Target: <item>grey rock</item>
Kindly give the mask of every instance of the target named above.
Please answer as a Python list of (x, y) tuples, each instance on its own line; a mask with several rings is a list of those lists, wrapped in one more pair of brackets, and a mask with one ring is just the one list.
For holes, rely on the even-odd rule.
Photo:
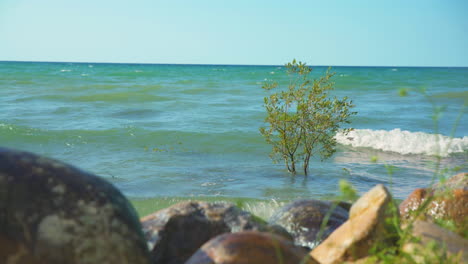
[[(270, 224), (275, 224), (284, 227), (294, 238), (295, 244), (311, 249), (317, 246), (320, 242), (326, 238), (336, 229), (348, 219), (348, 211), (340, 206), (339, 203), (309, 199), (305, 199), (301, 200), (297, 200), (284, 206), (274, 213), (269, 220)], [(326, 216), (328, 219), (323, 229), (320, 233), (322, 223)]]
[[(416, 263), (426, 263), (430, 260), (436, 259), (442, 257), (451, 258), (455, 261), (449, 263), (468, 263), (468, 240), (448, 230), (442, 228), (436, 224), (419, 220), (416, 220), (413, 224), (411, 229), (412, 235), (418, 238), (408, 242), (402, 246), (402, 250), (407, 253), (412, 254)], [(437, 245), (434, 249), (426, 246), (431, 242)]]
[(247, 212), (242, 210), (231, 203), (219, 202), (212, 203), (199, 201), (186, 201), (156, 212), (141, 219), (145, 233), (154, 262), (159, 264), (170, 264), (183, 263), (193, 254), (206, 242), (212, 238), (220, 234), (237, 232), (249, 230), (262, 231), (266, 231), (284, 236), (290, 235), (283, 229), (279, 227), (269, 227), (266, 223)]
[(128, 201), (113, 185), (98, 177), (61, 162), (25, 152), (0, 148), (0, 263), (19, 264), (62, 264), (121, 263), (144, 264), (149, 263), (149, 254), (136, 212)]

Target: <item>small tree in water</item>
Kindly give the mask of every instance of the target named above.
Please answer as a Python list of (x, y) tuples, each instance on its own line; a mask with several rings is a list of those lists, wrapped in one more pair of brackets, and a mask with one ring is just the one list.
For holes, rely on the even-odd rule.
[[(355, 105), (346, 97), (341, 99), (329, 97), (329, 91), (333, 90), (333, 83), (331, 79), (334, 74), (328, 69), (324, 76), (317, 79), (311, 80), (309, 75), (312, 69), (304, 63), (293, 61), (285, 65), (290, 79), (287, 89), (283, 89), (264, 98), (264, 103), (267, 113), (265, 120), (268, 126), (259, 128), (268, 143), (272, 145), (272, 152), (270, 156), (274, 161), (283, 160), (289, 172), (296, 174), (296, 165), (302, 162), (304, 174), (308, 174), (309, 161), (312, 156), (319, 155), (322, 161), (332, 155), (336, 150), (336, 144), (335, 135), (342, 124), (350, 124), (350, 116), (357, 113), (349, 111)], [(278, 82), (270, 82), (264, 84), (262, 88), (269, 91), (278, 88)], [(346, 134), (353, 129), (346, 128), (340, 131)]]

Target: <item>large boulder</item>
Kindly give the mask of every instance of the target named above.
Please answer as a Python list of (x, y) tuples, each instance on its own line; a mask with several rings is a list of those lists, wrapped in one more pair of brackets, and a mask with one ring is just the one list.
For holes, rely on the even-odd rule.
[[(411, 255), (413, 259), (416, 263), (427, 263), (432, 261), (440, 263), (468, 263), (468, 240), (448, 230), (444, 229), (433, 223), (417, 220), (413, 224), (411, 229), (412, 235), (416, 238), (402, 246), (403, 251)], [(429, 245), (433, 242), (433, 246)]]
[(149, 255), (147, 247), (136, 212), (128, 201), (114, 186), (100, 178), (58, 161), (29, 153), (0, 148), (0, 263), (17, 264), (61, 264), (124, 263), (145, 264), (149, 263)]
[(291, 264), (296, 264), (300, 263), (307, 264), (319, 264), (307, 255), (307, 251), (300, 247), (295, 246), (292, 242), (280, 236), (274, 235), (270, 233), (257, 232), (253, 231), (246, 231), (244, 232), (223, 234), (212, 239), (201, 247), (185, 264), (272, 264), (276, 263)]
[(386, 226), (385, 218), (387, 217), (391, 196), (387, 189), (382, 185), (377, 185), (355, 202), (351, 208), (348, 220), (331, 234), (331, 235), (309, 254), (322, 264), (329, 264), (342, 263), (346, 261), (354, 261), (368, 256), (369, 250), (377, 244), (385, 245), (393, 230)]
[(429, 188), (414, 190), (399, 206), (401, 216), (404, 220), (411, 219), (418, 213), (418, 218), (426, 219), (430, 221), (437, 220), (452, 220), (455, 224), (460, 235), (468, 229), (468, 173), (460, 173), (443, 182), (435, 184)]
[[(328, 237), (331, 233), (348, 219), (348, 211), (340, 206), (336, 203), (325, 201), (307, 199), (297, 200), (284, 206), (274, 213), (268, 222), (284, 227), (294, 238), (295, 244), (311, 249), (315, 247), (324, 239)], [(323, 223), (324, 219), (327, 219), (326, 223)]]
[(264, 221), (247, 212), (240, 209), (231, 203), (219, 202), (185, 201), (156, 212), (141, 219), (144, 231), (153, 257), (154, 263), (169, 264), (183, 263), (207, 241), (216, 236), (225, 233), (238, 232), (248, 230), (268, 231), (282, 233), (278, 227), (273, 228), (268, 226)]

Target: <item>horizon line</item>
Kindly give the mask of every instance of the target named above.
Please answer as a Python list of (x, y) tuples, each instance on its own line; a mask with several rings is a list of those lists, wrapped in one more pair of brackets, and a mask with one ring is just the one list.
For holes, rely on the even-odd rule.
[[(20, 63), (63, 63), (86, 64), (115, 64), (142, 65), (163, 65), (186, 66), (249, 66), (272, 67), (283, 67), (286, 65), (264, 64), (240, 64), (204, 63), (162, 63), (140, 62), (102, 62), (80, 61), (45, 61), (39, 60), (35, 61), (21, 60), (0, 60), (0, 63), (6, 62), (9, 63), (19, 62)], [(467, 66), (416, 66), (382, 65), (307, 65), (313, 67), (360, 67), (364, 68), (367, 67), (386, 68), (390, 68), (394, 67), (401, 68), (468, 68), (468, 64)]]

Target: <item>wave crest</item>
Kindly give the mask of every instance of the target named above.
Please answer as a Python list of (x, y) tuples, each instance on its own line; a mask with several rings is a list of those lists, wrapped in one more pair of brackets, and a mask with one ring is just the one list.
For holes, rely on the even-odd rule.
[(399, 153), (404, 155), (411, 154), (420, 154), (434, 156), (438, 155), (444, 157), (446, 157), (453, 153), (462, 153), (466, 150), (468, 150), (468, 139), (467, 135), (462, 138), (453, 138), (437, 134), (432, 134), (421, 132), (413, 132), (395, 129), (389, 131), (383, 130), (359, 129), (355, 129), (348, 134), (338, 133), (335, 137), (338, 143), (345, 145), (349, 145), (353, 147), (366, 147), (384, 151), (389, 151)]

